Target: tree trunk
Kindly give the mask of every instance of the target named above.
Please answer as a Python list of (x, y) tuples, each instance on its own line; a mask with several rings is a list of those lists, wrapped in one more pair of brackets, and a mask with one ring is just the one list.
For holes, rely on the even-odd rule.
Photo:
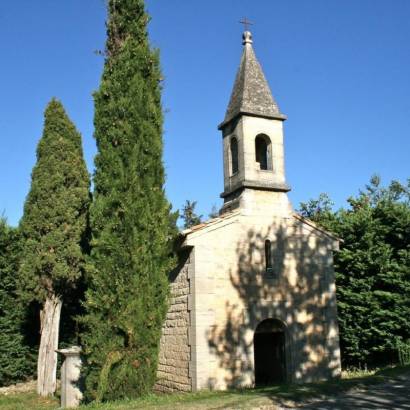
[(52, 295), (47, 298), (40, 313), (41, 329), (41, 336), (37, 369), (37, 391), (39, 395), (44, 396), (54, 395), (56, 388), (57, 353), (54, 351), (58, 348), (59, 330), (60, 316), (62, 304), (62, 300), (58, 296)]

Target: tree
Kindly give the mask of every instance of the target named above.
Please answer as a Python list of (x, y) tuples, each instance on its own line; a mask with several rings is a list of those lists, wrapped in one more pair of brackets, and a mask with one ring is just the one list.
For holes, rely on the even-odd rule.
[(397, 345), (410, 339), (410, 179), (406, 187), (395, 180), (386, 188), (381, 186), (379, 177), (374, 176), (366, 187), (356, 198), (352, 197), (348, 199), (349, 208), (332, 213), (329, 209), (325, 212), (315, 212), (315, 201), (311, 201), (303, 208), (303, 212), (312, 211), (311, 217), (326, 228), (334, 232), (343, 239), (340, 252), (335, 254), (335, 264), (339, 321), (341, 341), (342, 358), (344, 366), (359, 366), (364, 365), (375, 366), (397, 361)]
[(181, 218), (183, 219), (184, 223), (183, 227), (186, 229), (196, 225), (200, 224), (202, 220), (202, 215), (197, 215), (195, 211), (196, 206), (198, 201), (194, 201), (186, 200), (185, 204), (182, 209), (182, 213)]
[(75, 288), (83, 273), (84, 253), (87, 231), (87, 217), (90, 197), (89, 192), (89, 177), (82, 153), (81, 137), (68, 117), (61, 103), (54, 98), (48, 105), (45, 111), (44, 131), (37, 148), (37, 162), (32, 173), (31, 187), (24, 206), (24, 213), (20, 226), (23, 239), (23, 246), (20, 272), (25, 298), (29, 301), (35, 298), (42, 306), (40, 315), (41, 331), (37, 371), (37, 392), (43, 396), (54, 394), (56, 387), (56, 375), (57, 355), (55, 351), (58, 347), (60, 315), (64, 298)]
[(219, 217), (219, 211), (216, 205), (214, 204), (213, 203), (210, 213), (208, 215), (209, 218), (212, 219)]
[(325, 193), (320, 193), (318, 199), (311, 199), (307, 202), (301, 202), (300, 207), (298, 211), (303, 217), (308, 218), (315, 222), (318, 222), (322, 225), (330, 225), (334, 218), (334, 213), (332, 208), (334, 204), (330, 197)]
[(0, 385), (6, 385), (23, 380), (34, 373), (34, 361), (31, 353), (30, 348), (25, 339), (25, 310), (24, 305), (18, 296), (18, 279), (17, 275), (20, 246), (19, 234), (17, 229), (9, 227), (4, 219), (0, 217)]
[(159, 59), (157, 52), (150, 49), (147, 33), (148, 18), (142, 0), (109, 0), (108, 7), (107, 40), (105, 54), (105, 65), (99, 90), (95, 94), (95, 134), (98, 150), (95, 160), (94, 197), (90, 215), (92, 236), (88, 288), (86, 295), (83, 341), (87, 363), (86, 392), (89, 399), (103, 400), (137, 396), (150, 391), (155, 381), (161, 330), (167, 309), (168, 285), (168, 274), (174, 266), (172, 254), (172, 236), (175, 226), (164, 191), (164, 171), (162, 161), (162, 118)]

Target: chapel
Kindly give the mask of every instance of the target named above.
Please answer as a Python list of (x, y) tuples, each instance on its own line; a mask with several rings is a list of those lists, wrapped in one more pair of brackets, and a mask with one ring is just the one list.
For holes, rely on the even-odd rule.
[(243, 35), (243, 52), (225, 117), (218, 128), (222, 134), (224, 189), (221, 195), (224, 201), (218, 217), (183, 231), (180, 236), (179, 265), (170, 275), (171, 297), (169, 309), (162, 331), (156, 389), (162, 391), (196, 391), (202, 389), (222, 389), (283, 383), (312, 382), (339, 376), (341, 371), (333, 260), (333, 252), (338, 250), (339, 242), (338, 238), (294, 212), (287, 194), (290, 190), (285, 174), (283, 125), (286, 119), (275, 100), (253, 49), (251, 32), (245, 31)]

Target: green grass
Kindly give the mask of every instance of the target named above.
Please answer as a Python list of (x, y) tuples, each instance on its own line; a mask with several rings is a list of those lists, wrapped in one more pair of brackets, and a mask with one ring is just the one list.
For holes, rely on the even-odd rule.
[[(90, 404), (80, 408), (86, 410), (140, 410), (144, 409), (151, 410), (189, 410), (222, 409), (227, 407), (238, 409), (250, 409), (256, 407), (275, 403), (294, 402), (299, 402), (314, 398), (329, 396), (355, 388), (368, 386), (386, 381), (402, 374), (410, 372), (410, 366), (403, 366), (370, 371), (356, 371), (344, 372), (342, 379), (319, 383), (314, 383), (298, 385), (280, 385), (263, 388), (234, 390), (220, 392), (202, 391), (197, 393), (175, 394), (153, 394), (138, 399), (98, 404)], [(12, 395), (0, 395), (0, 410), (7, 410), (44, 410), (57, 409), (59, 404), (57, 399), (41, 399), (34, 393), (24, 393)]]
[(0, 397), (0, 410), (45, 410), (54, 409), (58, 408), (58, 401), (53, 398), (40, 398), (36, 393), (33, 392), (29, 393), (25, 393), (5, 395), (1, 394)]

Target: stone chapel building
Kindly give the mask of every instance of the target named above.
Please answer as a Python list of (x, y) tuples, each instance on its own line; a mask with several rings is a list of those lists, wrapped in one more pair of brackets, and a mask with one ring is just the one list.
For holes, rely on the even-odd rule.
[(159, 361), (157, 389), (163, 391), (195, 391), (208, 388), (215, 389), (289, 382), (308, 382), (331, 378), (340, 375), (340, 359), (333, 262), (333, 252), (338, 250), (338, 238), (293, 212), (287, 193), (290, 189), (285, 179), (283, 136), (283, 126), (286, 116), (281, 113), (253, 51), (251, 32), (243, 33), (243, 53), (225, 118), (218, 128), (222, 131), (224, 174), (224, 191), (221, 195), (224, 201), (220, 216), (181, 232), (180, 265), (171, 275), (171, 301), (162, 334)]

